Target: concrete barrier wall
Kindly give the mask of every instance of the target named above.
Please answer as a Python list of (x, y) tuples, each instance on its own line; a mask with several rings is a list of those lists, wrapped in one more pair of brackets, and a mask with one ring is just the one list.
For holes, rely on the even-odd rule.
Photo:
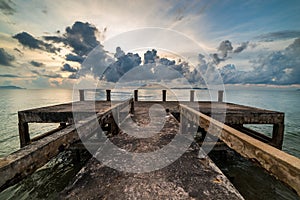
[(180, 105), (180, 114), (184, 116), (185, 118), (198, 124), (202, 128), (203, 128), (211, 134), (215, 136), (218, 132), (217, 136), (231, 148), (243, 156), (247, 158), (256, 160), (259, 164), (273, 175), (290, 186), (300, 195), (300, 159), (275, 148), (251, 137), (210, 117), (193, 109), (189, 107), (184, 105)]

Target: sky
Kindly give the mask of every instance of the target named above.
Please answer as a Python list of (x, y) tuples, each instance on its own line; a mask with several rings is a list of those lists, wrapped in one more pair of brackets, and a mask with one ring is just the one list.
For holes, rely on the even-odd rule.
[(84, 0), (80, 1), (66, 0), (62, 1), (54, 0), (0, 0), (0, 85), (12, 85), (28, 88), (71, 88), (82, 79), (87, 78), (112, 83), (133, 80), (139, 81), (143, 80), (166, 81), (181, 83), (183, 79), (193, 84), (215, 84), (247, 85), (300, 86), (300, 0), (272, 0), (268, 1), (252, 0), (243, 1), (237, 0), (191, 0), (187, 1), (175, 0), (154, 0), (150, 1), (136, 0), (127, 1), (123, 0)]

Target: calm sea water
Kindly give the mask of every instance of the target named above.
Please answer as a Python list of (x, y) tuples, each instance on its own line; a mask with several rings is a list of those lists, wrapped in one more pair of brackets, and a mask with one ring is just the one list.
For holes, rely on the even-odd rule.
[[(0, 90), (0, 158), (19, 149), (18, 127), (17, 126), (18, 122), (17, 111), (27, 109), (69, 102), (73, 101), (73, 90), (61, 90), (46, 89), (42, 90)], [(293, 89), (234, 89), (226, 91), (226, 101), (246, 105), (285, 112), (285, 136), (283, 150), (295, 156), (300, 157), (300, 92)], [(15, 185), (0, 193), (0, 199), (56, 199), (59, 192), (67, 185), (69, 180), (78, 172), (88, 157), (83, 155), (81, 163), (75, 162), (71, 151), (67, 151), (60, 154), (32, 175)], [(298, 199), (297, 195), (292, 192), (279, 182), (262, 170), (243, 160), (234, 160), (222, 161), (220, 167), (228, 177), (234, 177), (233, 183), (242, 193), (246, 199)], [(161, 90), (139, 90), (139, 100), (161, 100)], [(30, 124), (30, 131), (31, 135), (36, 135), (47, 131), (57, 127), (59, 124)], [(189, 100), (189, 91), (185, 90), (173, 90), (175, 93), (168, 92), (167, 96), (167, 100)], [(199, 100), (217, 100), (217, 91), (196, 90), (196, 95)], [(112, 100), (122, 99), (126, 99), (130, 97), (133, 92), (124, 90), (112, 93)], [(90, 99), (105, 100), (105, 92), (101, 91), (98, 93), (86, 92), (86, 98)], [(270, 126), (263, 126), (251, 125), (252, 128), (269, 135), (272, 131)], [(75, 91), (74, 100), (78, 100), (77, 91)], [(261, 194), (258, 196), (257, 190)]]

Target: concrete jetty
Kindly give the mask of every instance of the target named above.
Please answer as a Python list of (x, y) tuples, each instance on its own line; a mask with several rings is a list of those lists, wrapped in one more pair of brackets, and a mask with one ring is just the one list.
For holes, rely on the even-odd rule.
[[(6, 188), (32, 173), (61, 151), (82, 140), (89, 141), (85, 144), (91, 145), (92, 153), (97, 153), (105, 141), (97, 141), (97, 135), (99, 131), (99, 125), (106, 135), (106, 139), (128, 152), (141, 153), (153, 152), (170, 143), (181, 127), (187, 127), (196, 126), (207, 134), (218, 138), (241, 155), (257, 161), (263, 167), (273, 175), (290, 186), (300, 195), (300, 160), (281, 151), (283, 141), (284, 123), (284, 113), (223, 102), (223, 92), (219, 92), (218, 100), (214, 102), (194, 101), (194, 92), (191, 92), (190, 101), (183, 102), (173, 101), (167, 101), (167, 92), (162, 90), (162, 101), (138, 101), (138, 90), (134, 91), (134, 97), (126, 101), (111, 101), (111, 91), (107, 90), (107, 100), (94, 102), (85, 100), (84, 91), (80, 90), (80, 101), (71, 103), (19, 111), (19, 132), (21, 149), (0, 160), (0, 189), (2, 190)], [(138, 173), (123, 172), (108, 167), (94, 158), (90, 160), (73, 181), (61, 194), (61, 198), (74, 199), (83, 197), (91, 199), (96, 198), (106, 199), (111, 198), (138, 199), (143, 198), (162, 199), (244, 199), (222, 173), (204, 153), (201, 148), (197, 142), (192, 142), (187, 151), (177, 160), (171, 164), (155, 171)], [(149, 108), (153, 105), (158, 105), (166, 109), (166, 116), (163, 128), (150, 138), (137, 138), (121, 130), (122, 122), (129, 119), (140, 125), (140, 131), (143, 131), (143, 126), (149, 122)], [(61, 124), (56, 130), (31, 138), (29, 130), (30, 123), (57, 123)], [(273, 124), (273, 130), (272, 138), (244, 127), (243, 124)], [(74, 116), (81, 116), (79, 120), (74, 125)], [(87, 148), (89, 147), (77, 144), (77, 148)], [(85, 135), (78, 135), (79, 131)], [(159, 158), (163, 160), (169, 158)]]
[[(177, 160), (173, 163), (161, 169), (155, 171), (144, 173), (132, 173), (119, 171), (108, 167), (93, 157), (88, 163), (78, 174), (74, 181), (61, 194), (61, 198), (66, 199), (80, 199), (84, 198), (89, 199), (244, 199), (223, 174), (207, 156), (199, 158), (199, 154), (200, 146), (193, 142), (188, 150)], [(120, 148), (133, 153), (145, 153), (155, 151), (170, 143), (175, 136), (179, 132), (180, 124), (172, 115), (167, 115), (163, 128), (151, 138), (138, 138), (131, 136), (124, 132), (122, 132), (108, 139)], [(134, 118), (135, 122), (142, 124), (149, 120), (147, 107), (143, 106), (136, 106)], [(168, 159), (168, 157), (161, 158), (154, 159), (158, 162)], [(115, 158), (107, 158), (110, 160)]]

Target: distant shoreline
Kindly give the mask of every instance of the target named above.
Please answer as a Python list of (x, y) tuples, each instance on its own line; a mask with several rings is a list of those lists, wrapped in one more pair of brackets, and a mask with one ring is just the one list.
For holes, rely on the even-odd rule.
[(204, 90), (208, 90), (208, 88), (196, 87), (174, 87), (170, 89), (191, 89)]
[(23, 88), (16, 86), (0, 86), (0, 89), (25, 89), (27, 88)]

